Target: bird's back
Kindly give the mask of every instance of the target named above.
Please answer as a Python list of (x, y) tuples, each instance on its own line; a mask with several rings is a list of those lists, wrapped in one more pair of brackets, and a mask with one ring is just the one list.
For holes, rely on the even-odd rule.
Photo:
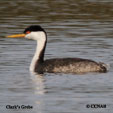
[(79, 73), (94, 72), (106, 72), (107, 70), (105, 66), (104, 66), (100, 63), (98, 63), (94, 61), (88, 59), (74, 58), (59, 58), (55, 59), (51, 59), (45, 60), (42, 66), (43, 70), (42, 68), (43, 72), (56, 73), (61, 73), (59, 72), (63, 73), (61, 72), (66, 73)]

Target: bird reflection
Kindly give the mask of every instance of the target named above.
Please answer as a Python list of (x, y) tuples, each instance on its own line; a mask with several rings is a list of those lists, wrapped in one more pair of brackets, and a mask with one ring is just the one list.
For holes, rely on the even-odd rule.
[(44, 78), (45, 77), (39, 74), (31, 74), (31, 76), (34, 86), (34, 96), (36, 97), (35, 102), (35, 107), (36, 111), (39, 111), (36, 113), (43, 113), (44, 105), (44, 96), (46, 92), (45, 89), (44, 80), (45, 82)]

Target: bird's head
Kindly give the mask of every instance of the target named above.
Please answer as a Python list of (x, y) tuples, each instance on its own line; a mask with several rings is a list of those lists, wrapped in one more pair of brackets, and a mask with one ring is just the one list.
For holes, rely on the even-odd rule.
[(45, 31), (41, 26), (37, 25), (32, 25), (34, 26), (30, 26), (24, 30), (23, 34), (10, 35), (6, 37), (11, 38), (23, 37), (29, 39), (38, 40), (36, 41), (42, 40), (46, 40), (46, 32)]

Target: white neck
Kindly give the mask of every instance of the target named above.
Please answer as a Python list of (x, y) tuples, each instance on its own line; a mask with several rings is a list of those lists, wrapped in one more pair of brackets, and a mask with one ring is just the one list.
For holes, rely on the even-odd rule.
[[(33, 72), (35, 71), (36, 62), (39, 60), (41, 51), (42, 51), (45, 45), (46, 40), (46, 36), (45, 33), (41, 32), (39, 32), (38, 35), (39, 38), (37, 40), (37, 45), (35, 53), (30, 66), (30, 71)], [(38, 68), (38, 67), (37, 66), (37, 68)]]

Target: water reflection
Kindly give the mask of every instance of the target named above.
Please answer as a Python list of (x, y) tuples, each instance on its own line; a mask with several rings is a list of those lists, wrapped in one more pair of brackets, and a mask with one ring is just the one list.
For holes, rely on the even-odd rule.
[(36, 97), (37, 97), (35, 101), (35, 104), (37, 105), (34, 105), (35, 107), (38, 111), (37, 113), (43, 113), (44, 105), (45, 104), (43, 100), (43, 98), (46, 92), (44, 82), (45, 80), (43, 75), (37, 74), (33, 74), (32, 72), (31, 76), (34, 86), (34, 92)]
[(33, 74), (31, 75), (33, 82), (34, 82), (36, 87), (35, 86), (36, 91), (35, 89), (35, 94), (41, 95), (45, 94), (46, 90), (45, 92), (44, 80), (45, 82), (43, 75), (37, 74)]

